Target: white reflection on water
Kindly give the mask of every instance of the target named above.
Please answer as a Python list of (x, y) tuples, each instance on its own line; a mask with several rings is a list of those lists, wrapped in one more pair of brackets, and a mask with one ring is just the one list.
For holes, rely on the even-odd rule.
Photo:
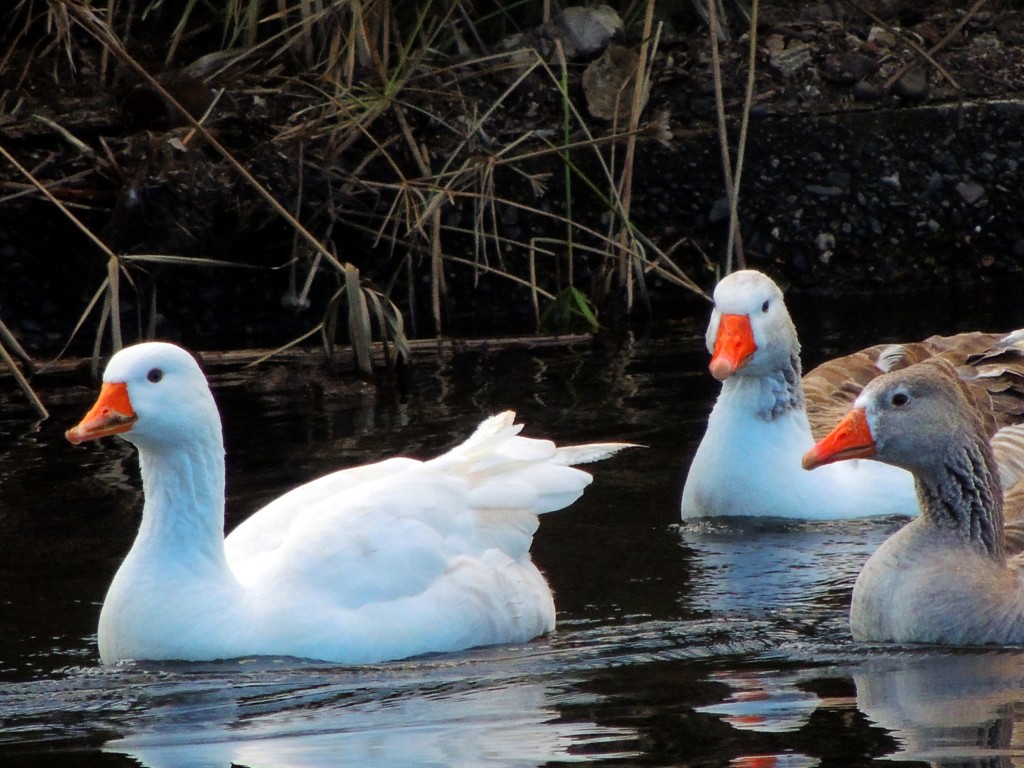
[[(849, 665), (817, 670), (801, 669), (788, 672), (769, 670), (736, 671), (712, 675), (713, 681), (727, 683), (730, 690), (721, 703), (697, 708), (701, 712), (718, 715), (737, 730), (769, 733), (814, 732), (809, 720), (818, 709), (846, 710), (856, 708), (873, 726), (884, 729), (898, 746), (886, 759), (902, 761), (922, 761), (939, 766), (951, 765), (1002, 768), (1024, 765), (1024, 651), (1017, 649), (966, 649), (874, 647), (861, 649), (867, 656)], [(855, 701), (842, 696), (823, 698), (809, 689), (827, 678), (852, 679), (856, 687)]]
[(516, 682), (478, 689), (432, 693), (423, 691), (357, 702), (338, 701), (326, 707), (302, 708), (238, 718), (226, 701), (199, 712), (193, 722), (158, 721), (150, 727), (107, 744), (106, 750), (128, 755), (149, 768), (224, 768), (233, 764), (282, 767), (347, 766), (406, 766), (417, 768), (435, 766), (536, 766), (552, 760), (566, 761), (587, 760), (580, 750), (595, 751), (605, 758), (633, 755), (609, 744), (607, 753), (598, 745), (635, 738), (635, 734), (590, 723), (563, 721), (556, 707), (569, 696), (564, 690), (535, 683)]
[(797, 730), (804, 726), (821, 701), (817, 695), (798, 686), (789, 677), (759, 672), (737, 672), (713, 674), (709, 679), (728, 684), (732, 691), (723, 703), (696, 708), (700, 712), (721, 715), (724, 720), (737, 729), (771, 733), (782, 733)]
[(721, 614), (754, 616), (768, 614), (787, 614), (800, 621), (844, 615), (852, 586), (860, 569), (880, 543), (905, 523), (906, 519), (892, 518), (829, 522), (806, 522), (756, 518), (690, 522), (678, 527), (681, 541), (694, 552), (694, 573), (690, 593), (694, 607)]
[(857, 691), (857, 707), (874, 723), (890, 731), (901, 747), (891, 758), (902, 760), (924, 760), (942, 764), (1009, 766), (1024, 763), (1024, 672), (1024, 651), (1017, 650), (952, 652), (936, 649), (923, 652), (890, 654), (870, 658), (853, 670)]

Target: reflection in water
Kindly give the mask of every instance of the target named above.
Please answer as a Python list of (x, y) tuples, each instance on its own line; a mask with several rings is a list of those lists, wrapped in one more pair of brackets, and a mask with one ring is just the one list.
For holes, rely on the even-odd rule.
[[(314, 703), (277, 700), (276, 709), (239, 689), (227, 689), (221, 703), (207, 700), (177, 705), (174, 720), (159, 720), (154, 726), (106, 744), (106, 750), (129, 755), (148, 768), (222, 768), (229, 765), (310, 767), (321, 766), (532, 766), (551, 761), (586, 760), (585, 753), (596, 749), (604, 757), (628, 757), (616, 744), (633, 736), (624, 731), (600, 727), (592, 723), (562, 722), (555, 705), (568, 694), (538, 683), (511, 683), (481, 689), (404, 693), (381, 697), (337, 696)], [(180, 723), (182, 710), (192, 714)]]
[[(812, 721), (816, 713), (847, 711), (855, 706), (874, 728), (884, 729), (897, 745), (883, 753), (887, 759), (984, 768), (1007, 768), (1024, 765), (1024, 650), (948, 650), (937, 648), (906, 649), (878, 647), (864, 650), (869, 654), (851, 664), (818, 670), (800, 669), (794, 671), (756, 670), (712, 674), (710, 679), (727, 684), (728, 691), (721, 702), (697, 708), (699, 712), (716, 715), (735, 729), (769, 734), (803, 731), (808, 737), (816, 730)], [(814, 691), (827, 686), (829, 678), (841, 679), (851, 677), (856, 687), (855, 702), (844, 696), (822, 696)], [(771, 759), (761, 765), (782, 765)]]
[(741, 756), (730, 760), (729, 765), (733, 768), (810, 768), (819, 765), (819, 761), (800, 754), (788, 753), (780, 754), (758, 755)]
[(769, 733), (793, 731), (803, 727), (821, 702), (817, 695), (799, 687), (786, 677), (754, 672), (742, 673), (715, 673), (711, 679), (728, 685), (732, 691), (723, 703), (698, 708), (697, 711), (720, 715), (727, 722), (735, 728)]
[[(800, 688), (784, 677), (753, 673), (721, 673), (712, 675), (711, 679), (728, 685), (732, 689), (726, 701), (719, 704), (696, 708), (698, 712), (720, 715), (724, 721), (736, 729), (764, 733), (784, 733), (798, 730), (806, 725), (811, 715), (821, 703), (818, 695)], [(737, 768), (810, 768), (819, 764), (818, 760), (800, 753), (790, 752), (779, 754), (759, 754), (741, 755), (730, 760), (730, 766)]]
[(751, 518), (737, 518), (718, 521), (690, 521), (678, 527), (680, 540), (694, 552), (694, 570), (688, 594), (694, 608), (709, 611), (715, 615), (769, 618), (786, 626), (794, 643), (810, 637), (828, 645), (849, 638), (846, 613), (853, 584), (864, 562), (883, 540), (907, 521), (899, 518), (843, 521), (808, 522)]
[(250, 659), (200, 664), (181, 663), (137, 664), (72, 669), (59, 679), (14, 684), (0, 691), (0, 745), (74, 739), (99, 733), (119, 735), (104, 746), (108, 753), (129, 756), (151, 768), (174, 766), (253, 766), (528, 765), (636, 755), (636, 729), (597, 723), (588, 713), (599, 697), (578, 687), (579, 673), (568, 673), (565, 656), (570, 652), (537, 641), (526, 646), (497, 647), (364, 667), (340, 667), (288, 659)]
[(870, 658), (851, 672), (857, 686), (857, 707), (875, 724), (890, 731), (901, 747), (891, 758), (907, 760), (925, 760), (940, 765), (952, 763), (974, 766), (1016, 766), (1024, 763), (1024, 651), (971, 651), (951, 652), (933, 650), (925, 652), (894, 654)]

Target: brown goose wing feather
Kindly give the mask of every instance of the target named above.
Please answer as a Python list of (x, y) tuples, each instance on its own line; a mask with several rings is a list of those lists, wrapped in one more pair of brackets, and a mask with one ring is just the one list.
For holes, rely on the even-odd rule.
[(813, 437), (817, 440), (822, 439), (849, 410), (859, 394), (869, 382), (883, 373), (904, 368), (935, 356), (938, 351), (927, 342), (905, 344), (885, 344), (873, 346), (852, 354), (825, 362), (807, 373), (802, 380), (806, 401), (806, 407)]
[[(934, 336), (917, 343), (877, 345), (819, 365), (803, 377), (807, 413), (815, 440), (821, 440), (848, 411), (866, 384), (883, 373), (935, 358), (942, 358), (956, 367), (967, 389), (985, 416), (989, 433), (1024, 420), (1024, 329), (1007, 335), (977, 332), (970, 332), (949, 336)], [(1024, 463), (1024, 453), (1019, 460)]]

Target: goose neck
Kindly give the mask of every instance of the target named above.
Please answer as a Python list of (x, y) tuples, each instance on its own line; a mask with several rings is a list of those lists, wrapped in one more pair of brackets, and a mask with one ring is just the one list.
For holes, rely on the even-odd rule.
[(137, 545), (170, 548), (183, 558), (192, 555), (197, 559), (226, 565), (223, 546), (224, 506), (224, 466), (223, 449), (219, 446), (194, 445), (168, 449), (140, 449), (139, 456), (145, 501)]
[(1003, 505), (1002, 492), (992, 454), (985, 439), (971, 442), (965, 441), (951, 450), (940, 466), (929, 472), (915, 472), (917, 489), (922, 511), (922, 518), (939, 527), (953, 531), (979, 550), (1000, 561), (1004, 559)]
[(745, 403), (757, 417), (765, 421), (771, 422), (794, 411), (803, 411), (805, 407), (805, 398), (801, 380), (801, 369), (798, 354), (794, 353), (787, 362), (761, 375), (738, 374), (729, 378), (724, 382), (721, 396), (724, 401), (735, 400)]

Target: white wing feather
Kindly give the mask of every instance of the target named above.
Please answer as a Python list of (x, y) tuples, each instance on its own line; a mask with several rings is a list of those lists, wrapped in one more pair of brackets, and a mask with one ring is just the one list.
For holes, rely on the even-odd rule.
[(349, 608), (425, 593), (461, 558), (484, 559), (493, 549), (512, 562), (528, 562), (532, 537), (538, 526), (537, 515), (565, 507), (579, 498), (592, 476), (568, 464), (597, 461), (629, 445), (599, 444), (558, 448), (550, 441), (522, 437), (511, 410), (486, 419), (467, 440), (441, 456), (426, 462), (400, 458), (332, 473), (283, 495), (238, 526), (225, 541), (229, 564), (243, 585), (279, 589), (283, 582), (308, 595), (311, 590), (322, 592), (324, 599)]

